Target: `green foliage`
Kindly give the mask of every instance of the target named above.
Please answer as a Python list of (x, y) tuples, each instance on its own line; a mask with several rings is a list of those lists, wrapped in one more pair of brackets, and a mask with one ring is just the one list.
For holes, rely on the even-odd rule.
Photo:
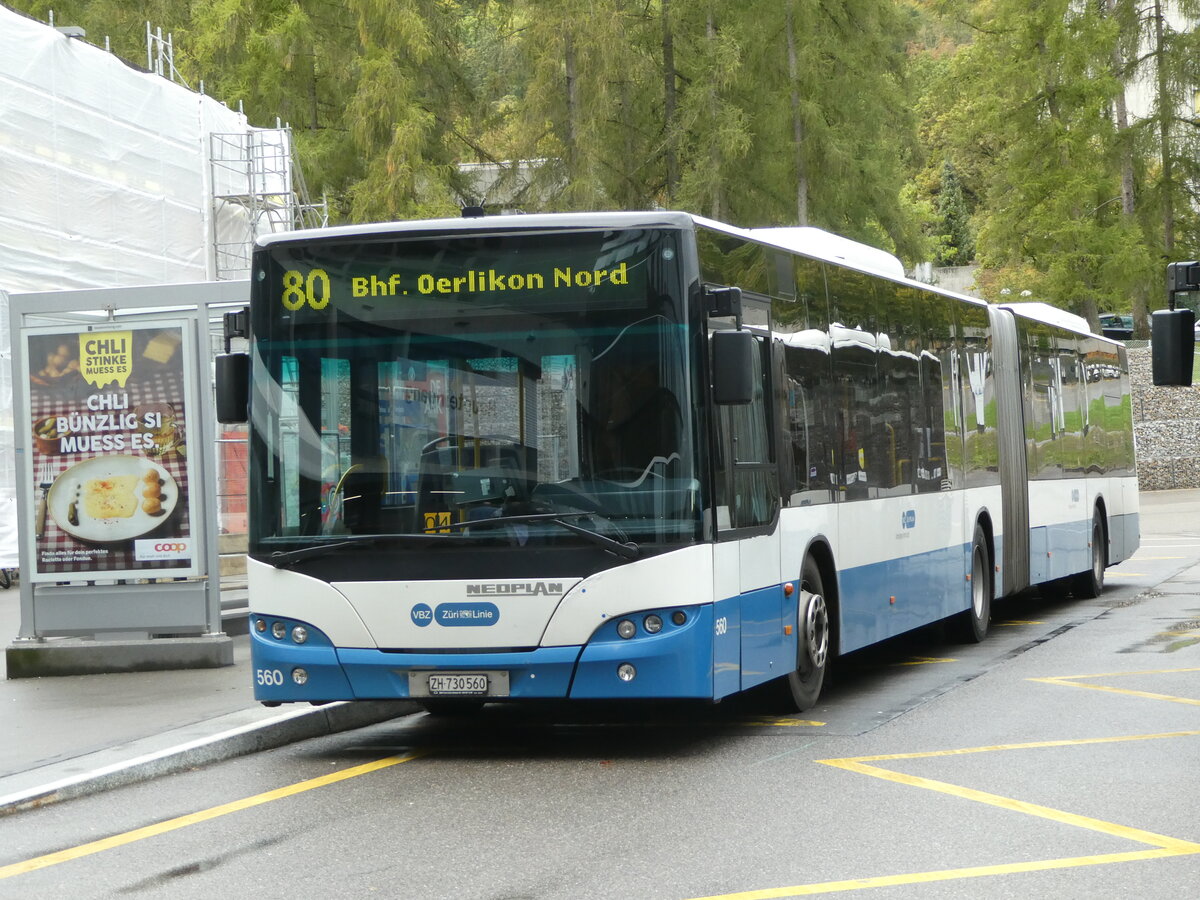
[[(471, 193), (458, 164), (534, 160), (531, 183), (516, 189), (516, 166), (506, 166), (499, 188), (527, 211), (675, 206), (750, 225), (810, 223), (916, 254), (923, 241), (912, 204), (900, 202), (916, 137), (905, 90), (905, 37), (914, 13), (889, 0), (499, 0), (66, 0), (54, 7), (95, 33), (98, 22), (112, 23), (121, 33), (113, 48), (127, 59), (144, 59), (144, 20), (175, 33), (176, 64), (194, 86), (203, 78), (208, 93), (243, 107), (252, 122), (270, 126), (278, 117), (292, 126), (308, 185), (331, 198), (335, 219), (346, 221), (449, 214)], [(23, 8), (44, 18), (48, 2), (31, 0)]]
[[(1143, 307), (1160, 291), (1162, 263), (1200, 244), (1200, 129), (1193, 126), (1189, 91), (1200, 82), (1200, 32), (1176, 32), (1160, 17), (1162, 0), (1047, 0), (575, 0), (9, 0), (19, 11), (87, 28), (90, 39), (141, 65), (146, 21), (174, 35), (177, 65), (189, 82), (234, 106), (242, 102), (251, 123), (290, 123), (309, 189), (329, 197), (335, 222), (451, 215), (478, 190), (459, 167), (465, 163), (495, 163), (501, 175), (490, 196), (525, 210), (679, 207), (746, 226), (812, 224), (897, 251), (911, 263), (931, 258), (943, 265), (982, 264), (979, 282), (991, 297), (1004, 287), (1086, 314)], [(1151, 94), (1150, 108), (1122, 120), (1118, 100), (1135, 80)], [(1174, 0), (1175, 12), (1200, 18), (1200, 0)]]
[(947, 160), (943, 165), (942, 178), (936, 206), (938, 219), (937, 248), (936, 262), (941, 266), (966, 266), (974, 259), (974, 240), (970, 229), (968, 212), (960, 180), (952, 163)]

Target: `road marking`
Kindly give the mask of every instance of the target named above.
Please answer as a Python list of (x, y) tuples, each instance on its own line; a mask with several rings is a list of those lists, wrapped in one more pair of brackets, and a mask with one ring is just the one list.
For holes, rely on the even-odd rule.
[(739, 724), (746, 726), (750, 726), (801, 727), (805, 726), (820, 727), (825, 725), (825, 722), (787, 718), (761, 717), (763, 718), (753, 718), (742, 720)]
[(1080, 679), (1123, 677), (1138, 675), (1150, 675), (1200, 672), (1200, 668), (1178, 668), (1176, 669), (1142, 670), (1127, 672), (1117, 672), (1070, 676), (1060, 676), (1028, 679), (1032, 681), (1064, 686), (1068, 686), (1145, 698), (1190, 705), (1200, 706), (1200, 699), (1187, 698), (1157, 693), (1118, 688), (1106, 685), (1078, 683)]
[(1043, 818), (1162, 848), (1200, 854), (1200, 844), (1155, 834), (1150, 832), (1004, 797), (973, 789), (869, 765), (870, 762), (930, 758), (988, 752), (1064, 747), (1200, 736), (1200, 730), (1154, 734), (1037, 742), (936, 751), (859, 757), (816, 761), (823, 764), (903, 784), (920, 787)]
[(1043, 621), (1008, 620), (1010, 621), (994, 622), (991, 624), (1002, 626), (1017, 626), (1040, 625), (1047, 624)]
[(1105, 578), (1118, 577), (1149, 577), (1148, 573), (1124, 572), (1119, 572), (1112, 570), (1108, 570), (1105, 574)]
[(855, 879), (700, 897), (692, 900), (770, 900), (883, 887), (936, 882), (978, 877), (1023, 873), (1084, 866), (1166, 858), (1191, 854), (1200, 850), (1183, 852), (1159, 849), (1084, 857), (1068, 858), (1038, 862), (1007, 864)]
[(1200, 730), (1152, 734), (1036, 742), (921, 752), (820, 760), (816, 762), (853, 772), (942, 793), (1149, 845), (1153, 849), (1105, 854), (851, 879), (698, 897), (692, 900), (768, 900), (903, 885), (1108, 864), (1200, 854), (1200, 844), (964, 787), (869, 765), (873, 762), (940, 757), (999, 751), (1034, 749), (1200, 736)]
[(1145, 556), (1136, 554), (1130, 559), (1135, 559), (1139, 561), (1153, 561), (1176, 560), (1188, 558), (1189, 557), (1175, 556)]
[(363, 775), (416, 759), (424, 755), (421, 751), (402, 756), (393, 756), (245, 798), (81, 845), (5, 866), (0, 867), (0, 880), (34, 871), (112, 849), (250, 808)]
[(913, 657), (911, 660), (893, 663), (892, 666), (909, 666), (930, 664), (958, 662), (958, 658), (942, 658), (920, 657)]

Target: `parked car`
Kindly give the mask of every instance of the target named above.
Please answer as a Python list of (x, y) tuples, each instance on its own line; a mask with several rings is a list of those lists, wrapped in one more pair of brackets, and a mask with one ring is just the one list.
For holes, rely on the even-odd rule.
[(1106, 337), (1118, 340), (1130, 340), (1133, 336), (1133, 319), (1132, 315), (1108, 313), (1099, 313), (1100, 332)]

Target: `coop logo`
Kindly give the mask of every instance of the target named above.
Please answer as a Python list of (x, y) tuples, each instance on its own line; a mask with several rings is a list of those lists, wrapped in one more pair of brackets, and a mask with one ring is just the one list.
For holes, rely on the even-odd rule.
[(189, 540), (174, 540), (170, 541), (154, 540), (136, 540), (135, 545), (135, 560), (140, 561), (173, 560), (190, 559), (192, 555), (191, 550), (191, 544)]
[(517, 597), (560, 596), (563, 592), (563, 583), (537, 581), (539, 582), (495, 583), (466, 584), (466, 596), (472, 596), (484, 595)]

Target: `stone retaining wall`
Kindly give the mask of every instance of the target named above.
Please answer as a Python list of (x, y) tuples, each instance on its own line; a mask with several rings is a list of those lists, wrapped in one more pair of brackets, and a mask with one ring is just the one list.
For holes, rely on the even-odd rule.
[(1157, 387), (1153, 385), (1151, 355), (1148, 347), (1129, 347), (1128, 352), (1132, 392), (1135, 439), (1138, 457), (1138, 479), (1141, 490), (1157, 490), (1200, 487), (1200, 386), (1182, 387)]

